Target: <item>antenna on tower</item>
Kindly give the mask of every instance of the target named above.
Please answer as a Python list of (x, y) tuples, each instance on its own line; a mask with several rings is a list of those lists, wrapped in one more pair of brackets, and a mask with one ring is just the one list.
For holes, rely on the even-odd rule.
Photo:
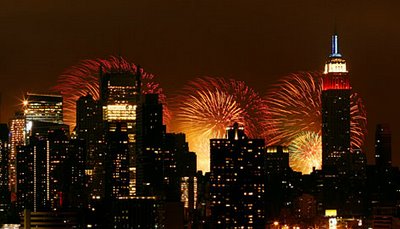
[(341, 57), (341, 55), (339, 51), (339, 46), (337, 30), (336, 22), (335, 20), (334, 28), (334, 32), (332, 36), (331, 45), (331, 52), (330, 57)]

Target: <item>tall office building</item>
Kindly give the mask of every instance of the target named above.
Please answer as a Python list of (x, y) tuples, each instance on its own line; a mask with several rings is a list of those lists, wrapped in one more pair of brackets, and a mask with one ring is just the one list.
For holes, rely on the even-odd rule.
[(76, 102), (76, 134), (78, 139), (86, 141), (86, 145), (91, 145), (95, 143), (102, 138), (102, 110), (101, 106), (99, 102), (94, 100), (92, 95), (88, 95), (80, 97)]
[[(139, 67), (135, 74), (129, 71), (118, 69), (105, 73), (100, 72), (100, 102), (102, 109), (104, 127), (106, 151), (105, 160), (104, 164), (110, 164), (110, 160), (115, 156), (109, 155), (114, 153), (110, 149), (119, 149), (122, 157), (117, 159), (122, 167), (113, 167), (119, 170), (119, 176), (122, 180), (119, 181), (115, 180), (119, 184), (112, 184), (116, 188), (121, 188), (121, 190), (113, 190), (113, 195), (118, 192), (118, 196), (126, 192), (126, 188), (121, 185), (126, 183), (125, 178), (128, 173), (128, 185), (129, 191), (127, 195), (133, 194), (136, 186), (136, 173), (137, 141), (137, 135), (138, 131), (137, 124), (137, 108), (139, 104), (141, 96), (141, 70)], [(104, 170), (113, 173), (118, 171)], [(127, 147), (127, 155), (125, 152), (125, 147)], [(112, 140), (106, 137), (108, 136), (112, 137)], [(126, 170), (124, 166), (128, 166)], [(104, 190), (108, 190), (106, 186)], [(106, 197), (109, 194), (105, 193)], [(121, 139), (117, 139), (119, 136)], [(106, 174), (106, 177), (110, 176)]]
[(264, 185), (265, 181), (264, 170), (264, 148), (265, 144), (263, 139), (248, 139), (244, 132), (244, 128), (235, 123), (232, 127), (227, 127), (227, 137), (224, 139), (210, 139), (211, 156), (210, 187), (211, 204), (212, 224), (217, 228), (264, 228)]
[(87, 193), (89, 200), (89, 208), (91, 208), (91, 202), (95, 201), (104, 196), (104, 168), (103, 164), (105, 147), (104, 146), (103, 122), (102, 117), (102, 108), (99, 101), (95, 101), (91, 95), (87, 95), (79, 98), (76, 103), (76, 136), (77, 140), (84, 143), (86, 152), (85, 153), (86, 164), (85, 173), (88, 193)]
[(159, 195), (163, 187), (162, 188), (163, 178), (163, 172), (162, 167), (155, 165), (158, 163), (163, 162), (157, 159), (162, 155), (165, 148), (166, 126), (162, 124), (163, 115), (162, 111), (163, 107), (161, 103), (159, 103), (157, 94), (146, 94), (141, 104), (138, 108), (138, 125), (139, 129), (138, 140), (138, 148), (139, 148), (137, 160), (137, 190), (139, 195)]
[(332, 50), (325, 65), (324, 75), (322, 81), (322, 93), (321, 97), (322, 105), (322, 169), (327, 172), (331, 172), (343, 174), (347, 170), (350, 156), (350, 101), (351, 89), (348, 72), (345, 60), (339, 52), (338, 39), (337, 33), (332, 36)]
[(376, 126), (375, 139), (375, 158), (376, 166), (380, 168), (389, 167), (390, 167), (392, 163), (391, 140), (391, 132), (389, 124), (379, 124)]
[[(80, 176), (83, 172), (75, 171), (84, 166), (77, 164), (84, 162), (75, 154), (82, 154), (82, 150), (79, 152), (70, 151), (71, 148), (67, 133), (69, 129), (65, 129), (65, 125), (52, 123), (34, 122), (36, 128), (32, 129), (32, 134), (29, 138), (29, 143), (24, 146), (17, 147), (18, 151), (17, 156), (17, 203), (20, 210), (27, 209), (35, 212), (40, 211), (59, 210), (70, 206), (65, 206), (65, 203), (70, 203), (67, 195), (70, 191), (71, 183), (79, 180)], [(72, 198), (80, 199), (79, 194)]]
[(129, 171), (129, 148), (128, 133), (122, 130), (127, 127), (122, 125), (124, 123), (117, 123), (115, 130), (111, 132), (107, 132), (106, 136), (106, 140), (107, 144), (105, 152), (104, 168), (105, 176), (105, 198), (111, 198), (111, 200), (116, 199), (122, 197), (129, 197), (129, 184), (130, 180)]
[(105, 73), (101, 75), (100, 82), (100, 101), (103, 111), (103, 120), (108, 123), (108, 131), (113, 131), (117, 122), (126, 122), (129, 134), (130, 142), (135, 142), (135, 131), (130, 131), (136, 129), (136, 110), (140, 101), (141, 77), (140, 70), (135, 74), (129, 71), (123, 71), (116, 69), (115, 72)]
[[(44, 123), (63, 124), (63, 100), (61, 95), (38, 94), (29, 92), (25, 94), (22, 106), (22, 112), (16, 112), (15, 116), (10, 121), (10, 144), (9, 177), (10, 190), (13, 194), (17, 192), (16, 164), (17, 152), (17, 147), (25, 145), (29, 139), (33, 127), (33, 123), (37, 123), (41, 122)], [(41, 125), (38, 126), (40, 129)]]
[(27, 92), (25, 96), (23, 103), (23, 108), (25, 117), (27, 121), (37, 121), (54, 123), (63, 124), (63, 99), (61, 95), (38, 94), (34, 93)]
[(322, 175), (323, 178), (322, 199), (319, 199), (319, 209), (337, 209), (338, 215), (342, 215), (352, 216), (359, 215), (362, 211), (365, 180), (365, 156), (357, 149), (351, 149), (351, 145), (350, 124), (351, 120), (350, 111), (350, 104), (351, 88), (347, 66), (345, 60), (339, 52), (338, 39), (337, 33), (332, 36), (332, 50), (326, 63), (324, 74), (322, 80), (322, 93), (321, 97), (322, 107)]

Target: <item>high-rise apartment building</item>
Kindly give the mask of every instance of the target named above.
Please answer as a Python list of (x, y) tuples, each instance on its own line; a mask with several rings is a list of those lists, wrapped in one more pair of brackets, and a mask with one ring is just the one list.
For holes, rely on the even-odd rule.
[(264, 193), (265, 189), (264, 185), (265, 181), (264, 168), (264, 148), (265, 144), (263, 139), (248, 139), (244, 132), (244, 128), (235, 123), (232, 127), (227, 127), (227, 137), (224, 139), (211, 139), (210, 142), (211, 151), (210, 189), (212, 224), (217, 228), (264, 228)]

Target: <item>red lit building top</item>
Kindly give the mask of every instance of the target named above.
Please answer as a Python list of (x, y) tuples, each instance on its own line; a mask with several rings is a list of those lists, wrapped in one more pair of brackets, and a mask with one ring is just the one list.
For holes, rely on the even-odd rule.
[(338, 43), (338, 37), (336, 34), (332, 36), (332, 51), (325, 65), (324, 75), (322, 85), (322, 90), (350, 90), (351, 88), (348, 76), (348, 73), (345, 58), (344, 60), (339, 52)]

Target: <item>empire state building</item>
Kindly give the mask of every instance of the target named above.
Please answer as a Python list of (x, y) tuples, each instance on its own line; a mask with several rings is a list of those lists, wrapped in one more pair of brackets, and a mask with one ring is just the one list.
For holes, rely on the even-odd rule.
[(322, 105), (322, 169), (329, 173), (342, 174), (346, 173), (348, 166), (350, 154), (350, 102), (351, 88), (345, 59), (342, 56), (339, 51), (338, 40), (337, 34), (332, 35), (331, 53), (326, 61), (324, 75), (322, 81), (322, 93), (321, 97)]

